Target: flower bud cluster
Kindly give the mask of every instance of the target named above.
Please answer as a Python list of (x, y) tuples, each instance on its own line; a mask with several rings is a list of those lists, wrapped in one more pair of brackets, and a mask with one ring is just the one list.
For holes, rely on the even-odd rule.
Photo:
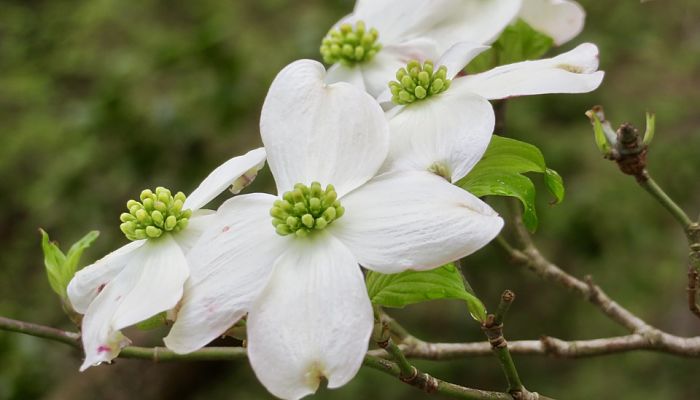
[(137, 240), (158, 238), (165, 232), (178, 232), (186, 227), (192, 214), (192, 210), (182, 210), (186, 197), (182, 192), (178, 192), (174, 197), (167, 188), (159, 187), (154, 192), (148, 189), (141, 192), (140, 197), (141, 202), (130, 199), (127, 203), (128, 213), (122, 213), (120, 217), (121, 223), (120, 228), (129, 240)]
[(378, 37), (378, 31), (374, 28), (367, 30), (364, 22), (358, 21), (354, 27), (348, 23), (341, 24), (338, 28), (331, 29), (323, 40), (320, 48), (320, 52), (324, 61), (329, 64), (340, 62), (347, 65), (354, 65), (354, 64), (371, 60), (382, 47), (377, 41)]
[(413, 60), (408, 63), (406, 67), (398, 70), (396, 74), (397, 81), (392, 81), (388, 83), (392, 96), (392, 102), (398, 105), (406, 105), (443, 92), (449, 88), (451, 82), (447, 77), (447, 70), (445, 66), (440, 66), (436, 71), (432, 62), (427, 60), (421, 65), (417, 60)]
[(299, 237), (305, 237), (315, 230), (322, 230), (335, 220), (343, 216), (345, 210), (337, 199), (337, 194), (332, 184), (328, 185), (324, 191), (319, 182), (313, 182), (309, 188), (305, 184), (297, 183), (292, 191), (285, 192), (281, 198), (275, 201), (270, 211), (272, 218), (272, 223), (278, 234), (283, 236), (294, 234)]

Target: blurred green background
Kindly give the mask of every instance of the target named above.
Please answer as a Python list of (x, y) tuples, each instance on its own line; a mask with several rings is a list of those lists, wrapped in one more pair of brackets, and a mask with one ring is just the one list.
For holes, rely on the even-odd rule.
[[(89, 230), (98, 229), (103, 234), (83, 259), (90, 262), (127, 241), (118, 230), (118, 217), (126, 201), (145, 188), (160, 185), (188, 192), (220, 162), (260, 145), (257, 118), (268, 86), (278, 70), (296, 58), (318, 58), (318, 43), (329, 27), (353, 8), (350, 0), (167, 1), (1, 1), (0, 15), (0, 315), (71, 329), (45, 279), (37, 229), (41, 226), (66, 247)], [(660, 184), (695, 217), (700, 211), (700, 113), (700, 2), (692, 0), (638, 2), (583, 0), (588, 16), (585, 32), (555, 54), (588, 40), (600, 45), (602, 69), (608, 71), (602, 87), (591, 95), (555, 95), (515, 99), (508, 102), (507, 135), (535, 143), (567, 182), (567, 199), (560, 205), (551, 208), (545, 195), (538, 199), (541, 222), (536, 239), (547, 255), (576, 276), (591, 274), (612, 297), (656, 326), (681, 335), (700, 335), (700, 323), (685, 309), (685, 239), (673, 220), (627, 177), (598, 155), (584, 111), (594, 104), (604, 104), (612, 121), (642, 124), (645, 109), (657, 112), (657, 136), (650, 153), (650, 170)], [(253, 376), (247, 362), (158, 364), (128, 360), (78, 373), (81, 354), (60, 344), (0, 331), (0, 399), (246, 399), (271, 398)], [(661, 354), (639, 352), (581, 360), (564, 360), (525, 356), (515, 358), (527, 387), (560, 399), (698, 399), (700, 362)], [(506, 328), (507, 339), (532, 339), (544, 334), (570, 339), (584, 339), (625, 333), (585, 302), (509, 263), (500, 249), (492, 245), (466, 260), (467, 276), (487, 305), (494, 306), (502, 289), (512, 288), (518, 295)], [(483, 340), (482, 333), (458, 301), (439, 301), (390, 312), (421, 338), (432, 341)], [(438, 377), (473, 387), (502, 391), (506, 386), (495, 359), (489, 357), (417, 364)], [(431, 397), (375, 371), (363, 369), (355, 380), (339, 390), (319, 392), (321, 399), (417, 399)], [(141, 345), (157, 345), (163, 332), (134, 332), (128, 335)], [(271, 190), (271, 178), (267, 172), (256, 181), (254, 190)]]

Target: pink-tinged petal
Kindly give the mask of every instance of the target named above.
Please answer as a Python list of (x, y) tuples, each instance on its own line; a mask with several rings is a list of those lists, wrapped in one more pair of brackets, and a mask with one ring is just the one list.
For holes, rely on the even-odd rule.
[(474, 93), (491, 100), (517, 96), (559, 93), (584, 93), (592, 91), (598, 88), (604, 76), (604, 71), (597, 71), (599, 59), (597, 46), (590, 43), (584, 43), (574, 49), (553, 58), (534, 61), (527, 61), (501, 66), (482, 73), (458, 78), (452, 81), (450, 91), (465, 93)]
[(259, 148), (250, 151), (244, 155), (232, 158), (212, 171), (187, 198), (182, 208), (187, 209), (197, 210), (205, 205), (229, 187), (232, 187), (236, 193), (241, 190), (255, 179), (258, 171), (264, 166), (266, 154), (264, 148)]
[(129, 341), (119, 331), (126, 327), (137, 323), (174, 307), (181, 298), (184, 284), (189, 272), (185, 258), (180, 248), (170, 235), (166, 235), (156, 240), (150, 240), (133, 252), (123, 270), (109, 282), (89, 306), (82, 323), (82, 340), (86, 357), (81, 367), (81, 371), (99, 363), (111, 361)]
[(285, 67), (273, 81), (263, 106), (260, 125), (262, 138), (267, 150), (268, 162), (276, 182), (279, 193), (291, 190), (296, 183), (309, 184), (315, 180), (324, 185), (333, 184), (340, 195), (360, 186), (372, 177), (380, 167), (388, 152), (389, 130), (381, 108), (377, 102), (366, 93), (349, 84), (341, 82), (329, 85), (324, 83), (325, 71), (320, 63), (309, 60), (299, 60)]
[(572, 39), (582, 31), (584, 26), (586, 13), (582, 6), (578, 3), (574, 1), (564, 0), (524, 0), (522, 8), (519, 16), (535, 29), (546, 34), (554, 39), (556, 45), (560, 45)]
[(279, 236), (272, 225), (269, 211), (276, 197), (258, 193), (234, 197), (224, 203), (215, 215), (215, 219), (188, 255), (191, 272), (174, 326), (164, 341), (169, 348), (179, 353), (186, 353), (199, 349), (223, 333), (248, 311), (252, 302), (267, 283), (275, 261), (291, 238)]
[(503, 221), (488, 205), (469, 193), (428, 172), (407, 171), (380, 175), (365, 185), (341, 199), (346, 211), (344, 216), (329, 226), (328, 230), (345, 244), (364, 267), (384, 273), (395, 273), (409, 269), (420, 270), (431, 269), (471, 254), (491, 241), (503, 227)]
[(336, 239), (325, 233), (319, 233), (313, 240), (296, 240), (278, 260), (270, 282), (251, 310), (247, 321), (248, 333), (248, 355), (255, 373), (264, 386), (274, 395), (286, 399), (298, 399), (316, 391), (322, 378), (327, 379), (329, 389), (342, 386), (354, 377), (362, 363), (373, 326), (373, 313), (367, 294), (362, 273), (350, 251)]
[(68, 297), (74, 310), (82, 314), (86, 312), (90, 304), (109, 282), (123, 270), (133, 253), (147, 241), (141, 240), (132, 242), (118, 249), (92, 264), (78, 271), (70, 282), (67, 288)]

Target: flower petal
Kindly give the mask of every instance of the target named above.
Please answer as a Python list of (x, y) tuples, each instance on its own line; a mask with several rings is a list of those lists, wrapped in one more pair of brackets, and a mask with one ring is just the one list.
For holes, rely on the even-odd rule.
[(264, 165), (266, 155), (264, 148), (259, 148), (250, 151), (244, 155), (232, 158), (221, 165), (211, 172), (187, 198), (182, 208), (196, 210), (202, 207), (212, 200), (221, 193), (228, 187), (234, 185), (234, 189), (238, 192), (254, 180), (257, 173)]
[(224, 203), (215, 215), (215, 219), (188, 256), (191, 272), (174, 326), (164, 341), (169, 348), (179, 353), (187, 353), (202, 347), (223, 333), (248, 311), (250, 304), (267, 283), (275, 260), (283, 251), (290, 238), (277, 235), (271, 223), (269, 212), (275, 197), (267, 194), (249, 194), (235, 197)]
[(133, 253), (147, 241), (144, 240), (131, 242), (109, 254), (92, 264), (78, 271), (70, 282), (67, 288), (68, 297), (74, 310), (79, 313), (84, 314), (87, 310), (90, 304), (108, 283), (123, 270)]
[(186, 256), (192, 248), (199, 240), (202, 235), (217, 219), (215, 212), (207, 209), (199, 209), (193, 213), (186, 228), (173, 236), (173, 237), (180, 247), (183, 253)]
[(99, 363), (109, 361), (117, 356), (122, 347), (130, 342), (118, 330), (134, 324), (174, 307), (181, 298), (184, 283), (188, 276), (188, 270), (186, 260), (179, 247), (169, 234), (156, 240), (149, 240), (129, 257), (126, 267), (113, 279), (105, 287), (89, 306), (82, 323), (82, 339), (86, 356), (81, 371)]
[(166, 235), (156, 240), (150, 240), (146, 243), (124, 269), (124, 277), (118, 276), (119, 281), (126, 282), (128, 278), (134, 279), (129, 286), (131, 290), (122, 292), (123, 299), (116, 298), (121, 303), (114, 316), (112, 322), (114, 329), (121, 329), (135, 324), (173, 307), (179, 302), (182, 296), (184, 284), (189, 276), (189, 270), (185, 256), (171, 235)]
[(581, 5), (574, 1), (564, 0), (524, 0), (520, 15), (523, 19), (535, 29), (550, 36), (554, 39), (556, 45), (560, 45), (572, 39), (580, 33), (583, 29), (586, 15), (585, 11)]
[(299, 60), (285, 67), (273, 81), (263, 106), (261, 118), (261, 133), (268, 155), (268, 161), (280, 194), (293, 188), (296, 183), (310, 184), (313, 180), (325, 185), (332, 183), (340, 196), (368, 181), (381, 166), (388, 152), (389, 130), (381, 108), (376, 101), (364, 92), (349, 84), (341, 82), (329, 85), (324, 84), (325, 70), (320, 63), (309, 60)]
[(288, 250), (278, 259), (270, 282), (249, 313), (248, 322), (248, 355), (252, 366), (258, 378), (271, 393), (285, 399), (298, 399), (317, 390), (322, 377), (327, 378), (329, 389), (342, 386), (354, 377), (362, 363), (373, 326), (373, 313), (367, 294), (362, 273), (354, 257), (344, 245), (330, 235), (320, 233), (312, 240), (296, 240)]
[(341, 199), (346, 210), (345, 215), (330, 226), (329, 231), (347, 245), (363, 267), (385, 273), (396, 273), (407, 269), (422, 270), (434, 268), (471, 254), (485, 245), (495, 237), (503, 226), (503, 221), (488, 205), (469, 193), (428, 172), (408, 171), (381, 175)]
[(367, 26), (376, 28), (379, 32), (379, 42), (383, 44), (391, 44), (410, 39), (421, 37), (431, 39), (438, 43), (440, 53), (445, 51), (456, 42), (465, 41), (480, 43), (491, 43), (515, 17), (521, 6), (521, 0), (396, 0), (392, 1), (358, 0), (353, 13), (343, 20), (349, 22), (364, 20)]
[(325, 80), (328, 84), (339, 82), (346, 82), (362, 90), (366, 90), (362, 69), (358, 66), (347, 66), (341, 63), (337, 63), (328, 68)]
[(447, 69), (447, 78), (451, 80), (459, 73), (460, 73), (471, 60), (478, 55), (489, 48), (488, 46), (484, 46), (473, 42), (459, 42), (448, 49), (440, 58), (435, 65), (437, 66), (445, 66)]
[(482, 157), (491, 139), (495, 121), (495, 117), (491, 104), (480, 96), (468, 94), (453, 94), (449, 89), (445, 93), (405, 107), (389, 119), (392, 137), (390, 151), (382, 171), (401, 170), (411, 170), (426, 171), (439, 165), (446, 173), (443, 177), (455, 182), (464, 177)]
[(594, 44), (584, 43), (572, 50), (553, 58), (534, 61), (526, 61), (502, 66), (483, 73), (454, 79), (450, 88), (451, 91), (476, 93), (490, 100), (499, 99), (516, 96), (557, 93), (585, 93), (595, 90), (601, 83), (604, 75), (604, 71), (597, 71), (598, 65), (598, 49)]

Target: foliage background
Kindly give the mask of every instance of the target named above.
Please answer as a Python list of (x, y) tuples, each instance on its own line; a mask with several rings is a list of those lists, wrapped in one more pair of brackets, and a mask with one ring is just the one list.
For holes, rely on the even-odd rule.
[[(351, 0), (171, 1), (19, 1), (1, 0), (0, 11), (0, 315), (71, 329), (49, 287), (43, 271), (37, 228), (42, 227), (66, 246), (93, 228), (103, 234), (84, 259), (89, 262), (126, 242), (118, 229), (118, 216), (127, 200), (144, 188), (162, 185), (188, 192), (217, 164), (260, 144), (257, 122), (268, 84), (282, 67), (296, 58), (318, 58), (318, 45), (329, 26), (352, 8)], [(695, 216), (699, 211), (700, 127), (700, 3), (694, 0), (608, 2), (581, 0), (589, 15), (584, 33), (557, 53), (589, 40), (601, 47), (601, 67), (608, 72), (602, 88), (590, 95), (556, 95), (514, 99), (508, 104), (507, 135), (536, 144), (567, 182), (567, 198), (561, 206), (549, 207), (545, 196), (540, 196), (540, 229), (536, 239), (550, 257), (576, 275), (592, 274), (608, 293), (653, 324), (680, 335), (700, 335), (700, 327), (685, 308), (685, 240), (673, 220), (629, 179), (599, 157), (584, 113), (592, 104), (603, 103), (614, 122), (630, 121), (642, 125), (644, 110), (657, 111), (657, 137), (650, 154), (650, 170), (665, 189)], [(245, 361), (230, 363), (155, 364), (126, 360), (78, 374), (80, 354), (62, 345), (0, 331), (0, 399), (225, 399), (272, 398), (257, 382)], [(638, 353), (572, 361), (533, 357), (515, 358), (527, 387), (561, 399), (688, 399), (700, 392), (698, 361), (651, 353)], [(511, 288), (519, 295), (505, 331), (508, 339), (530, 339), (545, 334), (576, 340), (624, 333), (589, 305), (509, 264), (501, 251), (493, 244), (466, 261), (470, 282), (487, 304), (494, 305), (502, 289)], [(481, 332), (458, 301), (438, 301), (391, 313), (420, 337), (432, 341), (483, 340)], [(504, 382), (494, 358), (418, 363), (437, 377), (480, 388), (504, 389)], [(429, 397), (374, 371), (362, 370), (357, 378), (341, 390), (323, 391), (316, 398), (351, 399), (357, 398), (414, 399)], [(129, 334), (139, 344), (158, 344), (161, 332)], [(272, 190), (267, 173), (257, 181), (253, 190)]]

